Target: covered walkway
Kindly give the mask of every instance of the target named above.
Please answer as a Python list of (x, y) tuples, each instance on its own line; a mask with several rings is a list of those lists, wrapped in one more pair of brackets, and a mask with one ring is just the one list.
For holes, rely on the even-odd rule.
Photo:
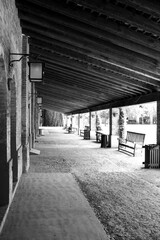
[(117, 151), (117, 149), (101, 149), (99, 144), (91, 140), (83, 140), (81, 137), (74, 134), (68, 134), (63, 130), (59, 128), (55, 128), (44, 132), (44, 136), (37, 138), (36, 148), (41, 150), (41, 155), (32, 155), (30, 169), (28, 174), (23, 174), (10, 209), (4, 228), (0, 237), (1, 240), (45, 240), (51, 239), (62, 240), (80, 240), (125, 239), (129, 240), (160, 239), (160, 233), (159, 229), (160, 221), (160, 204), (159, 200), (160, 196), (160, 178), (159, 170), (147, 170), (142, 168), (143, 157), (130, 157)]
[[(9, 214), (0, 238), (10, 240), (41, 239), (92, 239), (129, 240), (160, 239), (160, 200), (160, 185), (159, 170), (144, 169), (142, 163), (145, 159), (129, 157), (113, 148), (107, 149), (101, 149), (99, 144), (92, 140), (85, 140), (73, 134), (70, 135), (61, 130), (51, 131), (37, 139), (39, 127), (44, 124), (45, 111), (49, 110), (63, 113), (73, 126), (78, 126), (78, 132), (85, 127), (94, 131), (98, 129), (98, 122), (97, 111), (106, 109), (109, 122), (109, 133), (108, 144), (113, 147), (115, 135), (123, 138), (123, 125), (125, 117), (122, 107), (157, 101), (157, 116), (152, 122), (157, 123), (156, 138), (156, 144), (160, 146), (160, 7), (159, 1), (139, 0), (51, 0), (17, 0), (13, 1), (3, 0), (0, 5), (0, 121), (0, 223), (4, 212), (9, 209)], [(41, 155), (29, 156), (33, 148), (41, 149)], [(115, 127), (115, 123), (119, 123), (119, 131)], [(97, 122), (94, 130), (92, 122)], [(83, 118), (84, 113), (89, 117)]]
[[(22, 176), (21, 180), (14, 199), (12, 203), (6, 223), (0, 239), (13, 240), (21, 240), (19, 239), (28, 240), (52, 239), (63, 240), (61, 239), (74, 240), (100, 240), (109, 239), (106, 234), (102, 226), (89, 205), (88, 202), (82, 193), (76, 181), (69, 170), (69, 166), (62, 162), (66, 160), (60, 150), (67, 148), (72, 151), (71, 147), (78, 147), (78, 140), (75, 145), (63, 132), (58, 131), (44, 137), (41, 137), (37, 145), (41, 150), (41, 155), (31, 157), (31, 165), (29, 173)], [(80, 147), (84, 147), (83, 143)]]

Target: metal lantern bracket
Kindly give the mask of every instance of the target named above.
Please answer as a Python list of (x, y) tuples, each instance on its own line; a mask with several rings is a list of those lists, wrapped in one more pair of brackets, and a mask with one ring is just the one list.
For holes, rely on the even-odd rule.
[(30, 57), (34, 59), (35, 60), (37, 60), (40, 55), (41, 54), (37, 54), (36, 57), (34, 54), (30, 54), (16, 53), (11, 53), (9, 54), (11, 59), (11, 56), (22, 56), (18, 59), (10, 60), (9, 65), (10, 66), (12, 67), (14, 62), (16, 62), (20, 61), (25, 57)]
[(22, 56), (18, 59), (15, 59), (10, 61), (9, 64), (10, 67), (13, 67), (13, 63), (16, 62), (21, 61), (24, 57), (28, 57), (32, 55), (28, 54), (16, 53), (15, 53), (10, 53), (10, 56)]

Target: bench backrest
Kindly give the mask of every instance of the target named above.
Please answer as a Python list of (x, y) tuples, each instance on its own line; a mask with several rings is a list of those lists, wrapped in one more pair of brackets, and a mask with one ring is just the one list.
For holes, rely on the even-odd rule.
[(143, 145), (144, 143), (145, 138), (145, 134), (141, 133), (139, 133), (127, 131), (127, 135), (126, 139), (129, 141), (138, 143)]

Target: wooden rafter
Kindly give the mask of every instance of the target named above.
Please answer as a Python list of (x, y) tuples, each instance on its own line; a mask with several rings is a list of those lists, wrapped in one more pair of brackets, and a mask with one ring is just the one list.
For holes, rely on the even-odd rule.
[(151, 101), (159, 99), (160, 81), (160, 5), (157, 1), (141, 0), (106, 0), (44, 0), (16, 0), (20, 20), (23, 34), (29, 35), (30, 53), (32, 57), (36, 56), (40, 60), (46, 62), (44, 81), (43, 85), (37, 85), (38, 94), (43, 96), (44, 102), (44, 107), (68, 113), (73, 113), (84, 112), (90, 110), (92, 111), (103, 108), (115, 107)]

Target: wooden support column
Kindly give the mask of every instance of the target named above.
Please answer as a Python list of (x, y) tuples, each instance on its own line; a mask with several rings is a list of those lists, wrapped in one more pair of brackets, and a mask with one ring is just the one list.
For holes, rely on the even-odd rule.
[(70, 122), (73, 127), (73, 117), (72, 119), (73, 115), (71, 115), (70, 118)]
[(68, 129), (69, 125), (68, 121), (69, 123), (69, 116), (67, 114), (66, 119), (66, 129)]
[(112, 108), (110, 108), (109, 111), (109, 143), (108, 147), (111, 147), (112, 143), (111, 145), (112, 139)]
[(91, 131), (91, 110), (89, 113), (89, 125)]
[(32, 83), (31, 90), (32, 88), (31, 93), (31, 140), (32, 138), (31, 144), (31, 148), (34, 148), (35, 146), (35, 125), (36, 113), (35, 108), (36, 98), (35, 83)]
[(67, 119), (67, 115), (64, 115), (63, 122), (64, 120), (64, 126), (66, 130), (67, 128), (67, 124), (68, 120)]
[(96, 116), (96, 124), (95, 122), (96, 126), (96, 131), (99, 130), (100, 124), (99, 116), (98, 115), (97, 110), (95, 114)]
[(78, 114), (78, 136), (80, 133), (80, 114)]
[(158, 101), (157, 102), (157, 144), (160, 144), (160, 100)]

